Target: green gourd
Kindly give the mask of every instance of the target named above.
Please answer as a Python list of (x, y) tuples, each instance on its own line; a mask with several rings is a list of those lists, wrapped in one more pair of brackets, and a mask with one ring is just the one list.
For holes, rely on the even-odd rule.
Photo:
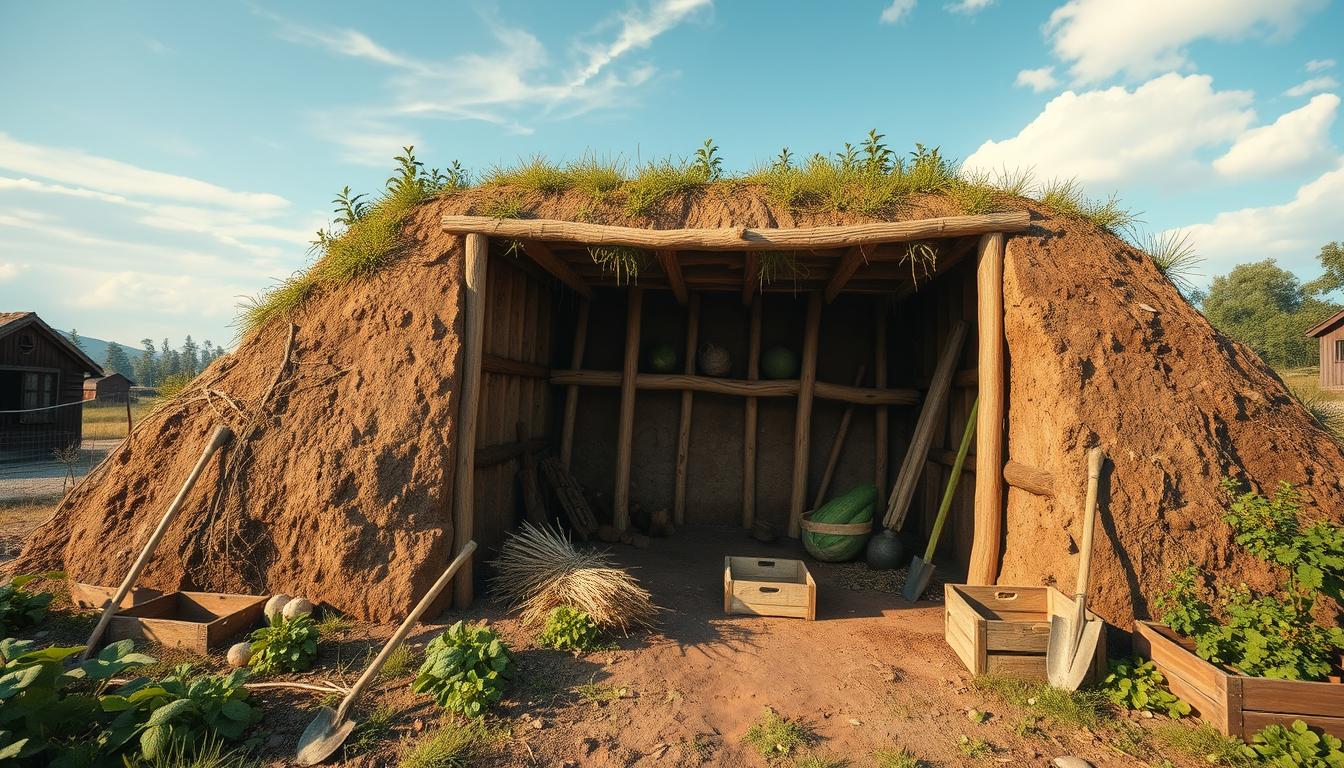
[[(838, 497), (833, 498), (810, 516), (811, 522), (841, 524), (857, 524), (872, 522), (878, 496), (878, 488), (870, 483), (857, 487)], [(839, 562), (851, 559), (864, 549), (869, 534), (848, 535), (804, 533), (802, 538), (805, 548), (816, 559), (827, 562)]]

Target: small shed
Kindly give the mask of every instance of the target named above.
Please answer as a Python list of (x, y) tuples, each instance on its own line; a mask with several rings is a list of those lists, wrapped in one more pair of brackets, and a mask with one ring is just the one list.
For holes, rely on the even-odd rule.
[(1317, 338), (1319, 343), (1320, 389), (1344, 389), (1344, 310), (1342, 310), (1307, 330), (1306, 336)]
[(83, 381), (86, 375), (101, 375), (103, 369), (64, 335), (54, 330), (32, 312), (0, 312), (0, 460), (50, 458), (52, 450), (80, 444), (82, 426)]
[(134, 382), (120, 373), (114, 372), (105, 376), (91, 377), (84, 380), (83, 387), (83, 399), (87, 401), (99, 399), (125, 403), (129, 396), (131, 387), (136, 386)]

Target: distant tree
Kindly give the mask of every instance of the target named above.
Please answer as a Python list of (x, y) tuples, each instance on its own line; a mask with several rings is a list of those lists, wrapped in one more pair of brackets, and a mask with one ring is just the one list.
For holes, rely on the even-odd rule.
[(1304, 290), (1308, 295), (1317, 296), (1324, 296), (1344, 288), (1344, 241), (1326, 243), (1321, 249), (1317, 257), (1323, 269), (1323, 274), (1305, 285)]
[(144, 337), (141, 341), (143, 353), (135, 360), (135, 373), (134, 380), (142, 386), (151, 387), (159, 385), (159, 380), (157, 351), (152, 340)]
[(134, 368), (132, 362), (124, 349), (116, 342), (108, 343), (106, 359), (103, 366), (105, 371), (119, 373), (131, 380), (135, 378)]
[(199, 356), (199, 347), (194, 341), (192, 337), (188, 334), (185, 339), (180, 352), (181, 362), (181, 372), (189, 377), (194, 377), (199, 371), (201, 367)]
[(170, 376), (178, 375), (182, 373), (182, 363), (180, 353), (171, 346), (168, 339), (164, 338), (160, 352), (161, 356), (160, 366), (161, 374), (161, 382), (165, 380)]
[(83, 342), (76, 330), (72, 328), (67, 335), (70, 342), (83, 351), (84, 347)]
[(1272, 366), (1280, 368), (1314, 365), (1317, 361), (1318, 347), (1316, 341), (1305, 336), (1305, 330), (1338, 310), (1338, 306), (1309, 294), (1293, 274), (1279, 267), (1272, 258), (1260, 262), (1238, 265), (1228, 275), (1215, 277), (1202, 304), (1202, 309), (1213, 325), (1229, 336), (1247, 344)]

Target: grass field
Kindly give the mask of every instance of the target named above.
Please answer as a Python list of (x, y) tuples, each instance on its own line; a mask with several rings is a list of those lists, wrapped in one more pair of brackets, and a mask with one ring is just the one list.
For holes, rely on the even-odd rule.
[(1330, 401), (1344, 401), (1344, 390), (1322, 390), (1319, 386), (1319, 369), (1314, 366), (1310, 367), (1278, 370), (1279, 374), (1292, 390), (1300, 396)]
[[(94, 404), (83, 407), (83, 439), (106, 439), (124, 437), (127, 433), (127, 413), (125, 404)], [(131, 404), (131, 423), (137, 423), (155, 407), (158, 400), (143, 399)]]

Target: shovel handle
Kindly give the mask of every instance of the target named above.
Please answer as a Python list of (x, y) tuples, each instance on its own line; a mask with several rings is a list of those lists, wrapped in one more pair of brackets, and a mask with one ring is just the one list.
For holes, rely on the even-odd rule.
[(342, 723), (354, 701), (370, 683), (383, 666), (394, 649), (401, 644), (421, 616), (450, 582), (458, 569), (467, 562), (476, 548), (475, 540), (469, 540), (431, 588), (425, 594), (387, 642), (341, 702), (332, 721), (335, 725)]
[(80, 657), (80, 662), (88, 660), (109, 624), (112, 617), (120, 608), (121, 602), (131, 590), (156, 549), (161, 539), (181, 508), (187, 496), (204, 470), (210, 459), (217, 450), (232, 440), (233, 432), (226, 426), (218, 426), (183, 485), (175, 497), (115, 594), (109, 601), (87, 641), (85, 649)]
[(954, 463), (951, 469), (945, 491), (927, 543), (923, 559), (925, 563), (931, 562), (947, 516), (951, 506), (977, 424), (978, 396), (972, 405)]
[(1080, 612), (1085, 610), (1092, 554), (1100, 474), (1104, 460), (1104, 455), (1100, 447), (1094, 447), (1088, 451), (1088, 475), (1085, 505), (1083, 535), (1076, 592)]

